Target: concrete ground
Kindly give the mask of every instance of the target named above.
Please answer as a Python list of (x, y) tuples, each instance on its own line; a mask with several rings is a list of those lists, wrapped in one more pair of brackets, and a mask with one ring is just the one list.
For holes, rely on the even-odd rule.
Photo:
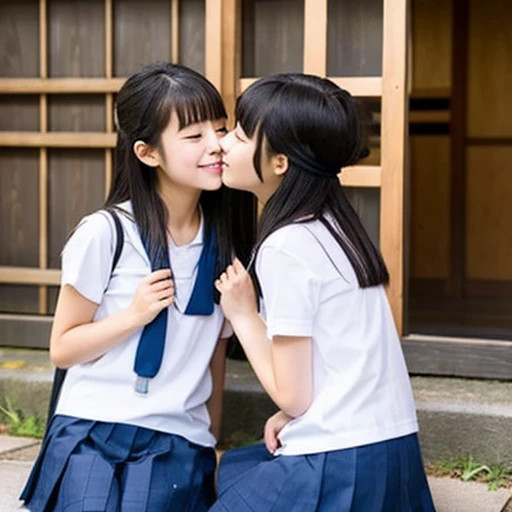
[[(418, 414), (422, 452), (426, 461), (434, 462), (471, 454), (478, 462), (490, 464), (495, 463), (512, 464), (512, 382), (507, 382), (429, 377), (411, 377)], [(0, 406), (8, 398), (14, 406), (26, 415), (38, 414), (42, 417), (46, 414), (53, 373), (46, 350), (2, 349), (0, 351)], [(223, 439), (260, 439), (264, 422), (274, 410), (274, 406), (263, 391), (246, 362), (228, 360), (225, 396)], [(433, 477), (429, 479), (437, 512), (512, 512), (512, 501), (506, 506), (511, 497), (512, 490), (488, 491), (485, 484)], [(0, 512), (21, 510), (17, 499), (38, 450), (37, 441), (0, 435)]]
[[(464, 482), (447, 477), (441, 478), (430, 477), (429, 481), (437, 512), (512, 512), (512, 507), (507, 509), (507, 504), (512, 498), (512, 491), (504, 489), (490, 492), (484, 484), (472, 482)], [(33, 439), (21, 438), (15, 438), (0, 434), (0, 512), (11, 512), (25, 510), (18, 501), (18, 497), (30, 470), (32, 463), (38, 452), (39, 442)]]

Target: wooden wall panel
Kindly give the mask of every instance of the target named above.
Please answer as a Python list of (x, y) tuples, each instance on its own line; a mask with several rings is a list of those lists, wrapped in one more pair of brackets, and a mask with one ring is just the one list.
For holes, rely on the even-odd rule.
[(47, 288), (47, 296), (48, 314), (50, 315), (54, 315), (58, 298), (59, 290), (60, 292), (60, 287), (54, 286), (52, 286)]
[(424, 278), (445, 279), (449, 277), (450, 261), (450, 141), (448, 136), (417, 136), (410, 137), (411, 180), (410, 257), (410, 275), (414, 278)]
[(69, 96), (63, 95), (56, 95), (48, 97), (48, 131), (66, 131), (77, 132), (81, 131), (98, 132), (102, 132), (106, 130), (106, 124), (105, 101), (104, 97), (100, 95), (90, 95), (92, 96), (78, 95)]
[(467, 213), (466, 245), (467, 249), (466, 271), (468, 279), (506, 280), (512, 280), (512, 238), (510, 229), (512, 216), (512, 147), (473, 147), (467, 149), (467, 203), (470, 207)]
[(327, 72), (328, 76), (382, 76), (383, 8), (383, 0), (329, 0), (328, 7)]
[(113, 17), (115, 26), (114, 31), (114, 76), (126, 77), (145, 65), (157, 60), (170, 60), (171, 52), (171, 2), (167, 0), (147, 0), (143, 2), (136, 0), (115, 0)]
[(60, 254), (67, 236), (71, 230), (83, 216), (99, 208), (103, 204), (105, 192), (104, 186), (105, 176), (104, 152), (100, 150), (51, 150), (49, 154), (49, 215), (48, 268), (60, 268)]
[(304, 0), (244, 0), (242, 18), (243, 33), (242, 54), (242, 77), (257, 77), (279, 72), (302, 72), (303, 68), (304, 33)]
[(38, 174), (38, 151), (30, 149), (19, 150), (1, 148), (0, 153), (0, 249), (0, 266), (6, 265), (21, 266), (38, 266), (38, 222), (37, 217), (39, 185)]
[(358, 214), (365, 228), (368, 232), (372, 241), (376, 247), (380, 247), (380, 188), (375, 188), (344, 187), (344, 190), (347, 197)]
[(469, 137), (512, 137), (512, 97), (510, 93), (512, 85), (512, 67), (511, 63), (512, 41), (512, 12), (509, 1), (493, 1), (471, 0), (470, 5), (469, 27), (468, 92), (468, 107), (467, 124)]
[(104, 0), (89, 0), (85, 2), (71, 2), (67, 0), (48, 0), (48, 76), (53, 77), (103, 77), (105, 73), (105, 59)]
[(36, 96), (0, 96), (0, 131), (39, 131), (39, 98)]
[(34, 286), (3, 284), (0, 283), (0, 313), (12, 313), (35, 314), (39, 313), (39, 294), (38, 287)]
[(452, 53), (452, 1), (440, 1), (434, 7), (431, 0), (413, 0), (411, 8), (412, 24), (412, 91), (426, 91), (427, 96), (435, 90), (449, 91), (451, 87)]
[(0, 2), (0, 77), (4, 78), (11, 77), (39, 77), (39, 34), (38, 7), (39, 3), (35, 0), (18, 0), (14, 2), (4, 1)]
[(182, 0), (180, 3), (179, 26), (179, 62), (201, 73), (205, 73), (205, 0)]

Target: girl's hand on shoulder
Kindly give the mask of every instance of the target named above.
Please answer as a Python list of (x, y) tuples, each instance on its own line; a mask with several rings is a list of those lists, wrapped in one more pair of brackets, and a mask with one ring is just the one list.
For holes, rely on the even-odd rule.
[(173, 304), (174, 300), (174, 284), (171, 278), (171, 273), (170, 269), (162, 269), (153, 272), (149, 275), (141, 280), (137, 288), (135, 296), (129, 308), (129, 313), (137, 326), (141, 327), (151, 322), (157, 316), (159, 312)]
[(228, 266), (224, 273), (214, 282), (217, 289), (221, 294), (221, 306), (226, 317), (231, 321), (236, 317), (257, 313), (257, 305), (256, 296), (252, 280), (248, 272), (239, 260), (235, 259), (232, 265)]
[(268, 419), (265, 425), (264, 432), (264, 438), (265, 444), (270, 453), (274, 453), (275, 450), (281, 446), (281, 444), (278, 438), (278, 435), (285, 425), (289, 423), (293, 418), (282, 411), (279, 411)]

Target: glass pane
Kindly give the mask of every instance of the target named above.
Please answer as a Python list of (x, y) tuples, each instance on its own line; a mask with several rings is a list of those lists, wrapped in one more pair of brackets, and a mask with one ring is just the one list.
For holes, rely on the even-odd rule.
[(205, 0), (188, 0), (180, 2), (179, 24), (180, 28), (179, 33), (179, 62), (201, 73), (205, 73)]
[(106, 127), (105, 118), (105, 97), (102, 95), (94, 95), (90, 96), (76, 95), (71, 96), (63, 95), (49, 96), (48, 108), (49, 112), (49, 118), (48, 125), (49, 131), (68, 131), (75, 132), (79, 131), (92, 132), (100, 132), (105, 131)]
[(34, 0), (29, 2), (25, 1), (10, 2), (4, 1), (0, 2), (0, 56), (0, 77), (4, 78), (13, 77), (39, 77), (39, 2)]
[(1, 237), (0, 250), (0, 265), (13, 266), (26, 266), (31, 267), (38, 266), (39, 256), (39, 216), (38, 212), (39, 204), (39, 154), (37, 150), (22, 148), (11, 149), (0, 148), (0, 228)]
[(171, 41), (171, 2), (167, 0), (147, 0), (143, 2), (131, 0), (116, 0), (114, 7), (114, 76), (125, 77), (156, 60), (170, 61)]
[(382, 76), (383, 12), (383, 0), (329, 0), (328, 4), (327, 71), (328, 76)]
[(344, 187), (347, 197), (358, 214), (374, 245), (380, 249), (380, 188), (354, 187)]
[(48, 4), (48, 60), (50, 77), (103, 77), (105, 72), (105, 59), (104, 0), (90, 0), (86, 2), (71, 2), (67, 0), (50, 0)]
[(242, 76), (247, 77), (257, 77), (279, 72), (302, 72), (303, 68), (304, 28), (304, 0), (244, 0), (243, 5), (243, 47)]
[(29, 96), (21, 95), (0, 96), (0, 131), (39, 131), (39, 97), (30, 95)]
[(63, 149), (49, 151), (49, 217), (48, 264), (49, 268), (60, 268), (60, 255), (66, 239), (70, 231), (83, 216), (101, 207), (104, 201), (105, 193), (105, 181), (104, 150), (71, 150)]

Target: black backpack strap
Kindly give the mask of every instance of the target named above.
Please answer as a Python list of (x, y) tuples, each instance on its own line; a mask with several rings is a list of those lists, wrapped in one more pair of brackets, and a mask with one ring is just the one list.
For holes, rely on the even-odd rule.
[[(45, 437), (46, 437), (51, 420), (53, 418), (60, 395), (61, 390), (67, 371), (67, 369), (55, 368), (49, 404), (47, 419), (47, 427)], [(124, 233), (121, 221), (117, 212), (113, 208), (104, 210), (109, 213), (113, 219), (116, 233), (116, 244), (113, 257), (111, 269), (111, 275), (116, 267), (121, 255), (124, 244)]]
[(116, 233), (116, 245), (113, 258), (111, 269), (111, 274), (112, 274), (117, 265), (118, 262), (121, 255), (124, 244), (124, 233), (121, 221), (118, 214), (114, 208), (105, 210), (111, 215), (114, 222)]

